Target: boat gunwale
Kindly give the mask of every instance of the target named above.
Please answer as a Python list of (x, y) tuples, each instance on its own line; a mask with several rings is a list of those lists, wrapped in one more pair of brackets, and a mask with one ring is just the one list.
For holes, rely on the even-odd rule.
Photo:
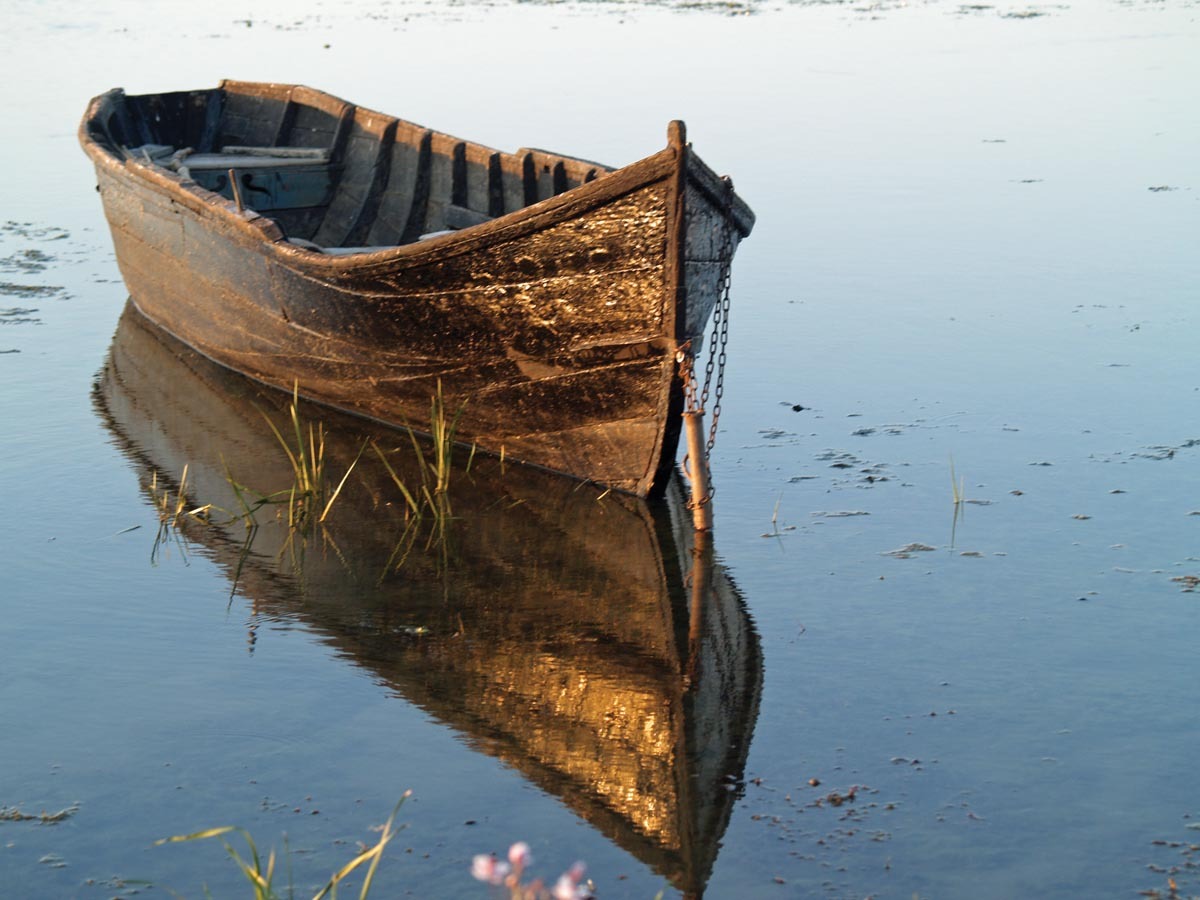
[[(249, 206), (239, 210), (236, 203), (170, 170), (133, 158), (122, 159), (93, 136), (90, 127), (104, 102), (122, 102), (128, 95), (119, 87), (92, 98), (79, 128), (79, 140), (94, 163), (102, 163), (111, 172), (139, 178), (197, 214), (210, 213), (271, 248), (277, 258), (295, 268), (309, 270), (311, 274), (379, 276), (414, 265), (441, 261), (476, 251), (490, 245), (514, 240), (581, 216), (651, 184), (670, 178), (680, 163), (682, 149), (672, 145), (625, 166), (611, 170), (591, 181), (476, 225), (425, 240), (383, 247), (364, 253), (329, 255), (290, 243), (274, 218)], [(728, 200), (720, 195), (723, 182), (687, 145), (688, 181), (696, 184), (714, 203), (724, 205)], [(755, 216), (737, 195), (729, 217), (743, 237), (749, 235)], [(364, 107), (354, 107), (365, 114), (395, 119)], [(305, 89), (330, 99), (348, 102), (312, 88)], [(275, 87), (292, 87), (273, 83), (263, 83)]]

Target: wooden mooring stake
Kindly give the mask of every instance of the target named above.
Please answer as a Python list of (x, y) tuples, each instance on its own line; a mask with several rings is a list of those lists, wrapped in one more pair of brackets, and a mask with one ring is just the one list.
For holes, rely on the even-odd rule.
[(701, 532), (711, 531), (713, 524), (711, 489), (703, 423), (703, 409), (683, 412), (684, 427), (687, 444), (688, 477), (691, 485), (691, 499), (689, 505), (692, 509), (694, 529)]
[(244, 205), (240, 187), (237, 181), (235, 169), (230, 168), (227, 172), (233, 198), (238, 212), (241, 213), (244, 211)]
[(700, 673), (699, 662), (705, 630), (706, 613), (711, 604), (711, 588), (713, 565), (713, 549), (711, 532), (698, 531), (694, 536), (692, 551), (692, 567), (690, 575), (691, 592), (689, 608), (688, 660), (685, 672), (685, 683), (688, 690), (696, 689)]

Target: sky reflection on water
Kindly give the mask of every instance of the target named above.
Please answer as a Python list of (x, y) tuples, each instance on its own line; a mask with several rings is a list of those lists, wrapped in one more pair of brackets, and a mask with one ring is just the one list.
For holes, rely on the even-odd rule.
[[(132, 91), (213, 85), (221, 76), (306, 82), (364, 104), (500, 147), (547, 146), (620, 165), (661, 146), (667, 119), (681, 116), (704, 159), (732, 177), (759, 217), (737, 258), (727, 397), (716, 454), (718, 548), (761, 634), (765, 681), (745, 777), (713, 867), (708, 896), (1124, 896), (1166, 887), (1166, 867), (1188, 863), (1200, 801), (1193, 769), (1200, 738), (1193, 670), (1198, 604), (1173, 578), (1200, 573), (1196, 313), (1198, 9), (1192, 3), (958, 6), (764, 4), (749, 17), (594, 4), (411, 7), (262, 5), (210, 4), (204, 21), (169, 4), (18, 4), (0, 41), (14, 141), (5, 146), (5, 218), (24, 224), (0, 230), (0, 283), (58, 289), (34, 296), (9, 286), (0, 297), (1, 460), (0, 535), (7, 547), (0, 635), (0, 807), (80, 810), (58, 826), (0, 821), (0, 864), (12, 889), (28, 896), (111, 896), (127, 890), (111, 877), (148, 878), (190, 895), (235, 893), (238, 881), (216, 847), (148, 848), (154, 838), (231, 821), (269, 842), (289, 832), (302, 885), (325, 877), (410, 786), (409, 825), (381, 874), (415, 896), (482, 896), (466, 871), (471, 855), (526, 838), (548, 876), (585, 857), (604, 897), (653, 897), (664, 878), (521, 771), (464, 744), (461, 735), (332, 648), (309, 623), (288, 614), (265, 616), (247, 653), (253, 606), (202, 551), (148, 562), (155, 518), (133, 466), (93, 407), (90, 391), (126, 300), (75, 126), (89, 97), (119, 83)], [(972, 500), (955, 527), (950, 460)], [(858, 784), (852, 805), (813, 802)], [(1174, 876), (1185, 894), (1200, 888), (1186, 868)], [(914, 542), (935, 550), (887, 555)]]

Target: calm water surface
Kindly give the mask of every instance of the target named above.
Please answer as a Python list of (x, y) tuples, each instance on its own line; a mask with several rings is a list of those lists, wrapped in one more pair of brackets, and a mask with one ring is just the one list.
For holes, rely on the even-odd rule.
[[(583, 857), (603, 898), (673, 896), (705, 885), (707, 897), (1136, 896), (1142, 889), (1200, 894), (1200, 710), (1195, 689), (1200, 603), (1184, 578), (1200, 575), (1200, 376), (1194, 361), (1200, 291), (1199, 7), (1194, 3), (747, 5), (292, 3), (9, 3), (0, 51), (8, 91), (0, 243), (0, 538), (0, 809), (72, 813), (57, 825), (0, 818), (0, 894), (17, 897), (246, 894), (218, 845), (153, 846), (155, 838), (235, 822), (269, 845), (288, 835), (295, 884), (316, 885), (367, 841), (406, 788), (415, 791), (381, 873), (380, 896), (485, 897), (466, 872), (471, 856), (526, 839), (547, 877)], [(222, 460), (272, 480), (270, 444), (247, 386), (207, 370), (122, 315), (126, 298), (75, 127), (89, 97), (117, 84), (135, 92), (213, 85), (221, 77), (300, 82), (498, 147), (547, 146), (620, 165), (662, 147), (669, 118), (685, 118), (699, 153), (735, 181), (760, 218), (737, 258), (728, 387), (715, 458), (718, 565), (691, 569), (690, 543), (665, 511), (567, 492), (507, 472), (496, 495), (463, 482), (455, 537), (382, 580), (401, 524), (364, 486), (298, 566), (268, 527), (242, 570), (237, 528), (188, 528), (156, 550), (152, 479), (172, 484), (188, 462), (198, 491), (225, 503)], [(690, 605), (699, 584), (710, 614), (697, 630)], [(354, 430), (329, 419), (336, 446), (353, 446)], [(852, 804), (821, 800), (857, 787)]]

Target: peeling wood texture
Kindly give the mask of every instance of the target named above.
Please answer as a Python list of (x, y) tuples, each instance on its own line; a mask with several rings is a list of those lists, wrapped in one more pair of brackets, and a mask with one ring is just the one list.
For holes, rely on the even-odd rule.
[[(698, 350), (731, 253), (754, 225), (752, 212), (695, 156), (676, 122), (668, 148), (620, 170), (532, 148), (505, 153), (362, 108), (306, 87), (226, 81), (217, 89), (131, 97), (116, 89), (91, 102), (79, 135), (93, 161), (122, 273), (135, 304), (151, 320), (213, 360), (276, 387), (385, 423), (422, 425), (438, 383), (451, 409), (465, 404), (458, 437), (484, 450), (642, 496), (661, 490), (674, 459), (683, 397), (673, 354), (687, 340)], [(235, 206), (228, 171), (233, 170), (247, 209)]]

